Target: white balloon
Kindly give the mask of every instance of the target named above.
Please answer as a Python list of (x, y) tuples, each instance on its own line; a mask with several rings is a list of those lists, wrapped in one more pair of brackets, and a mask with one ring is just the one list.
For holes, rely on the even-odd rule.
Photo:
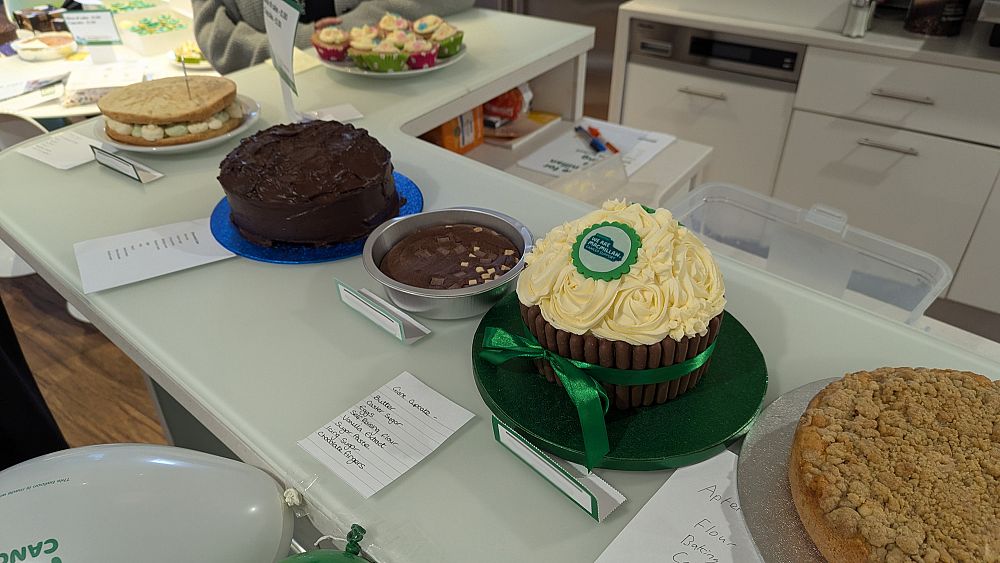
[(186, 449), (163, 446), (120, 444), (76, 448), (33, 459), (0, 472), (0, 563), (40, 562), (49, 563), (177, 563), (181, 562), (246, 563), (272, 563), (288, 555), (294, 517), (283, 501), (282, 489), (273, 478), (261, 470), (242, 463)]

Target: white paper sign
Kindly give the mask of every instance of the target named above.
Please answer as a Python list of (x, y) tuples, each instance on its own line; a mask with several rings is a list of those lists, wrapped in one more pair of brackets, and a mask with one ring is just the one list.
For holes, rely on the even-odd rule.
[(585, 467), (545, 453), (529, 442), (519, 434), (494, 416), (492, 420), (495, 440), (506, 447), (509, 451), (523, 461), (598, 522), (602, 521), (619, 506), (626, 501), (625, 497), (594, 472), (588, 472)]
[(336, 418), (321, 427), (297, 443), (367, 499), (392, 482), (429, 455), (472, 418), (473, 414), (432, 389), (408, 372), (403, 372)]
[(78, 43), (85, 45), (116, 45), (122, 43), (112, 12), (105, 10), (88, 10), (84, 11), (66, 11), (62, 16), (68, 28)]
[(132, 61), (121, 61), (104, 64), (95, 64), (82, 68), (77, 68), (70, 73), (65, 86), (68, 93), (72, 93), (86, 90), (105, 89), (123, 87), (135, 83), (144, 81), (146, 71), (146, 60), (134, 60)]
[(339, 105), (323, 108), (313, 111), (303, 112), (303, 116), (318, 120), (329, 121), (333, 120), (343, 122), (359, 119), (364, 115), (355, 107), (351, 104), (341, 104)]
[(91, 161), (94, 157), (91, 146), (100, 146), (100, 142), (74, 132), (68, 132), (55, 135), (50, 135), (43, 137), (37, 142), (17, 149), (17, 152), (61, 170), (67, 170)]
[(26, 109), (34, 107), (46, 102), (59, 99), (64, 95), (65, 89), (63, 82), (56, 83), (47, 85), (18, 96), (6, 99), (0, 102), (0, 112), (16, 113)]
[(287, 115), (291, 119), (299, 119), (298, 115), (294, 107), (292, 92), (297, 93), (294, 78), (294, 64), (293, 59), (294, 43), (301, 7), (293, 0), (263, 0), (266, 32), (270, 49), (272, 63), (281, 81), (282, 93)]
[[(584, 138), (575, 131), (571, 130), (537, 150), (518, 162), (518, 166), (557, 177), (560, 177), (588, 167), (597, 161), (612, 154), (610, 150), (599, 153), (592, 149)], [(603, 139), (612, 143), (619, 151), (625, 166), (626, 174), (630, 176), (665, 148), (675, 141), (676, 137), (668, 134), (639, 130), (585, 117), (579, 124), (585, 128), (593, 127), (599, 130)]]
[(209, 218), (205, 218), (136, 231), (129, 233), (80, 242), (73, 245), (85, 294), (116, 287), (229, 258), (235, 256), (219, 244), (210, 232)]
[(609, 563), (643, 561), (662, 561), (684, 563), (738, 563), (762, 561), (754, 546), (744, 523), (736, 487), (736, 454), (726, 449), (720, 454), (703, 462), (676, 470), (600, 556), (595, 563)]

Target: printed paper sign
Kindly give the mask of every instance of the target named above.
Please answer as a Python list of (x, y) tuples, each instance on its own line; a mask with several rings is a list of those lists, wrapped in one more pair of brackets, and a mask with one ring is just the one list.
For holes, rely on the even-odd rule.
[[(518, 162), (519, 166), (552, 176), (559, 177), (581, 170), (610, 155), (610, 151), (597, 153), (575, 131), (570, 130)], [(601, 134), (601, 138), (609, 142), (619, 150), (627, 175), (631, 176), (661, 151), (675, 141), (676, 137), (667, 134), (636, 129), (589, 118), (585, 118), (578, 123), (585, 128), (596, 128)]]
[(178, 271), (229, 258), (235, 255), (219, 245), (211, 233), (208, 218), (193, 220), (76, 243), (74, 249), (81, 277), (84, 293), (90, 293), (124, 285)]
[(392, 482), (429, 455), (472, 418), (473, 414), (435, 391), (408, 372), (403, 372), (336, 418), (321, 427), (297, 443), (367, 499)]
[(676, 470), (666, 482), (606, 549), (595, 563), (621, 563), (637, 561), (656, 561), (702, 563), (758, 562), (762, 561), (754, 546), (744, 523), (736, 487), (736, 454), (726, 449), (720, 454), (701, 463)]
[(84, 11), (66, 11), (62, 16), (67, 26), (77, 42), (84, 45), (116, 45), (122, 43), (112, 12), (105, 10), (88, 10)]
[(626, 501), (625, 497), (595, 473), (587, 471), (584, 467), (543, 452), (494, 416), (492, 420), (495, 440), (506, 447), (510, 452), (519, 458), (596, 520), (602, 521), (619, 506)]
[(381, 328), (406, 344), (410, 344), (431, 333), (429, 329), (396, 307), (364, 288), (359, 291), (339, 280), (335, 280), (341, 301), (367, 318)]
[(100, 144), (99, 142), (74, 132), (67, 132), (43, 137), (37, 142), (18, 148), (17, 152), (61, 170), (67, 170), (94, 160), (94, 156), (91, 146)]
[(294, 43), (301, 7), (293, 0), (263, 0), (266, 33), (268, 38), (273, 65), (282, 81), (293, 92), (297, 93), (294, 78), (293, 55)]

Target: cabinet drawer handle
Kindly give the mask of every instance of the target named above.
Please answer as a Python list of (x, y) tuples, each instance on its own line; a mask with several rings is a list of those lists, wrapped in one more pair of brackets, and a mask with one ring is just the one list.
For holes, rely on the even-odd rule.
[(886, 143), (873, 140), (869, 138), (862, 138), (856, 142), (861, 145), (880, 149), (899, 153), (912, 156), (919, 156), (918, 150), (914, 148)]
[(716, 92), (697, 89), (686, 86), (683, 86), (677, 89), (679, 92), (697, 96), (705, 97), (723, 101), (727, 100), (727, 95), (723, 92)]
[(880, 88), (876, 88), (871, 91), (871, 95), (881, 97), (905, 101), (926, 105), (934, 105), (935, 101), (931, 97), (909, 94), (895, 91), (887, 90)]

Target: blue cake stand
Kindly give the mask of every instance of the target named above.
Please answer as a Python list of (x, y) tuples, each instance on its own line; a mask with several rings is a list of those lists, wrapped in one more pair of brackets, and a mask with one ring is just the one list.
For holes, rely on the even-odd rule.
[[(282, 264), (305, 264), (333, 261), (361, 255), (365, 242), (365, 238), (329, 246), (317, 247), (302, 245), (278, 243), (271, 247), (262, 246), (251, 242), (243, 237), (230, 219), (231, 210), (227, 198), (223, 197), (213, 210), (210, 221), (211, 233), (221, 245), (235, 254), (257, 261)], [(406, 200), (399, 212), (399, 216), (411, 215), (423, 211), (423, 196), (418, 186), (411, 180), (399, 172), (393, 172), (397, 193)]]

